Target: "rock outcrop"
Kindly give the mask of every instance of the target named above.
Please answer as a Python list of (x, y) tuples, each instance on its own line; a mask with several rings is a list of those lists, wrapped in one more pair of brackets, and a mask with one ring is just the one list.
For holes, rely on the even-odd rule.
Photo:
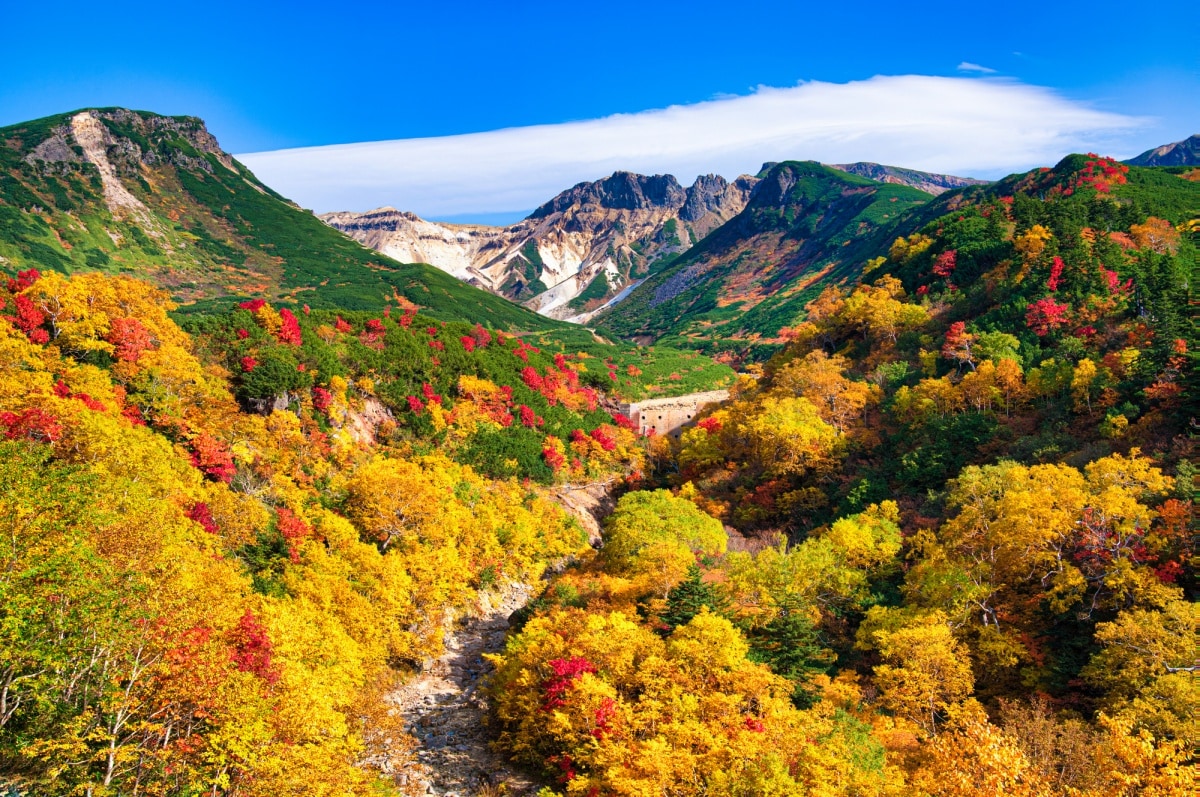
[(337, 212), (321, 215), (322, 220), (372, 248), (403, 262), (421, 262), (431, 264), (465, 281), (522, 303), (543, 315), (581, 322), (632, 284), (648, 275), (655, 261), (685, 250), (745, 208), (757, 180), (746, 175), (730, 182), (717, 175), (702, 176), (686, 190), (672, 175), (642, 175), (619, 172), (599, 181), (581, 183), (559, 194), (520, 222), (506, 227), (452, 224), (427, 221), (411, 213), (385, 207), (364, 213)]

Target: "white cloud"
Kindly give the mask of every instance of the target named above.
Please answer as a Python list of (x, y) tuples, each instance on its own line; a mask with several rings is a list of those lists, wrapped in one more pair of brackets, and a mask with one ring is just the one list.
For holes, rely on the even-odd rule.
[(970, 62), (962, 61), (957, 67), (958, 71), (969, 72), (976, 72), (984, 74), (996, 74), (997, 70), (984, 66)]
[(516, 128), (464, 135), (303, 148), (239, 155), (239, 159), (277, 191), (316, 211), (363, 210), (388, 204), (428, 217), (493, 212), (535, 207), (573, 184), (606, 176), (616, 170), (673, 174), (686, 184), (699, 174), (715, 173), (729, 177), (756, 171), (765, 160), (809, 159), (834, 164), (863, 160), (964, 176), (991, 177), (1054, 162), (1069, 151), (1114, 151), (1144, 120), (1096, 110), (1049, 90), (1009, 80), (906, 76), (882, 76), (843, 84), (808, 82), (789, 88), (761, 87), (750, 95), (579, 122)]

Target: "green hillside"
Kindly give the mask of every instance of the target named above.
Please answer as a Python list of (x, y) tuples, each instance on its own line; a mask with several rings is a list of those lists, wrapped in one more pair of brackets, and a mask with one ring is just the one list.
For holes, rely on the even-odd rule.
[[(168, 290), (187, 312), (226, 307), (247, 296), (327, 308), (378, 310), (402, 296), (436, 318), (480, 321), (508, 329), (550, 329), (562, 326), (463, 283), (430, 266), (399, 263), (361, 246), (264, 186), (250, 171), (222, 151), (201, 120), (112, 108), (59, 115), (0, 129), (0, 266), (10, 271), (32, 267), (63, 272), (98, 271), (143, 277)], [(130, 199), (123, 206), (108, 199), (96, 149)], [(74, 129), (82, 115), (99, 121), (99, 146), (88, 152)]]
[(600, 327), (621, 337), (665, 342), (709, 351), (755, 351), (803, 313), (803, 306), (818, 294), (826, 282), (846, 280), (858, 274), (867, 258), (887, 249), (897, 222), (909, 211), (930, 202), (931, 196), (912, 187), (880, 183), (811, 162), (784, 162), (768, 170), (746, 209), (676, 260), (665, 266), (597, 322)]

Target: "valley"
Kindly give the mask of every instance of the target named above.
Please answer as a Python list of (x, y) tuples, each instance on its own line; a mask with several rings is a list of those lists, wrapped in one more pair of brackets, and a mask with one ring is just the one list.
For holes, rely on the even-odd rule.
[(0, 128), (0, 792), (13, 795), (397, 795), (961, 797), (1182, 797), (1193, 792), (1198, 371), (1193, 285), (1200, 249), (1200, 181), (1184, 141), (1127, 162), (1084, 153), (989, 183), (889, 166), (784, 160), (737, 179), (618, 173), (567, 189), (509, 227), (439, 224), (393, 208), (315, 216), (274, 192), (223, 150), (201, 119), (103, 107)]

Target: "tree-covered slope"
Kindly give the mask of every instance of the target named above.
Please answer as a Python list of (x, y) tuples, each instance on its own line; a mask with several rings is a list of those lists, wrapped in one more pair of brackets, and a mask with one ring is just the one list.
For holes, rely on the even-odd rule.
[(361, 246), (264, 186), (251, 172), (224, 152), (199, 119), (103, 108), (59, 115), (0, 129), (0, 266), (13, 270), (32, 268), (69, 273), (94, 270), (140, 276), (169, 291), (189, 311), (233, 304), (235, 299), (253, 296), (316, 307), (377, 310), (401, 296), (437, 318), (478, 321), (509, 329), (548, 329), (556, 325), (429, 266), (399, 263)]
[(860, 271), (864, 261), (886, 247), (892, 236), (889, 228), (902, 214), (931, 200), (928, 194), (907, 186), (881, 183), (811, 162), (786, 162), (772, 166), (762, 177), (746, 209), (683, 255), (664, 267), (598, 320), (598, 326), (619, 336), (644, 340), (665, 340), (710, 351), (751, 349), (760, 340), (776, 339), (780, 328), (792, 323), (826, 282), (849, 279)]

